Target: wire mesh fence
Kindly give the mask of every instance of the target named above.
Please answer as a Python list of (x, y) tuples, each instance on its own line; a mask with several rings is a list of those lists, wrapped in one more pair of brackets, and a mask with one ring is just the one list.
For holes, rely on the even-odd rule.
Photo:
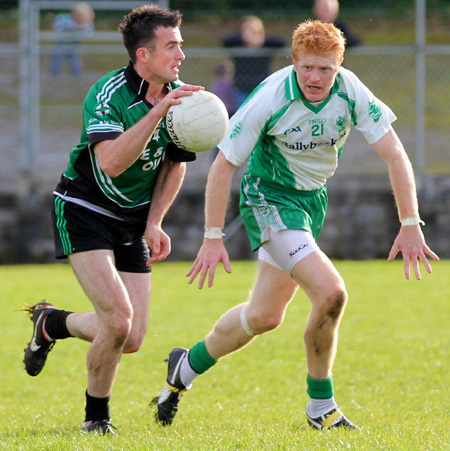
[[(82, 101), (90, 86), (105, 73), (114, 68), (126, 65), (127, 61), (121, 46), (115, 47), (113, 53), (111, 46), (85, 48), (90, 51), (82, 54), (84, 70), (82, 76), (73, 79), (69, 71), (64, 71), (58, 78), (50, 75), (50, 58), (51, 46), (43, 48), (40, 56), (39, 97), (39, 132), (37, 140), (33, 139), (35, 160), (33, 164), (37, 171), (52, 171), (55, 166), (60, 167), (67, 159), (68, 151), (78, 142), (82, 118)], [(389, 48), (380, 48), (378, 54), (365, 54), (363, 47), (356, 53), (348, 50), (344, 66), (355, 72), (361, 79), (378, 97), (392, 108), (398, 118), (394, 126), (401, 138), (413, 163), (416, 161), (416, 153), (415, 56), (411, 51), (398, 49), (398, 53), (388, 54)], [(450, 53), (426, 55), (425, 104), (425, 136), (424, 173), (450, 173), (450, 154), (447, 147), (450, 136), (450, 117), (447, 110), (450, 100)], [(0, 109), (0, 117), (3, 131), (0, 146), (0, 169), (9, 173), (12, 167), (26, 167), (28, 157), (20, 153), (21, 141), (19, 94), (20, 89), (19, 60), (17, 56), (4, 53), (0, 59), (0, 87), (2, 102)], [(188, 49), (181, 70), (181, 79), (185, 82), (204, 85), (207, 89), (211, 89), (214, 81), (214, 67), (217, 61), (234, 57), (225, 49)], [(342, 159), (340, 171), (355, 171), (372, 173), (386, 170), (384, 166), (360, 134), (355, 129), (351, 134)], [(272, 62), (272, 71), (291, 63), (287, 50), (277, 51)]]
[[(78, 143), (82, 121), (82, 103), (87, 92), (94, 82), (108, 72), (128, 64), (128, 58), (116, 30), (117, 20), (111, 21), (111, 28), (97, 31), (94, 36), (80, 43), (78, 50), (83, 72), (75, 77), (66, 61), (58, 75), (52, 74), (52, 56), (55, 51), (55, 34), (49, 30), (48, 20), (39, 22), (35, 16), (34, 29), (17, 25), (16, 39), (3, 39), (5, 30), (0, 30), (0, 252), (4, 256), (10, 248), (9, 259), (28, 254), (34, 259), (51, 253), (52, 243), (48, 235), (47, 208), (42, 206), (67, 163), (69, 150)], [(450, 171), (450, 153), (447, 149), (450, 133), (450, 45), (426, 45), (408, 43), (404, 45), (361, 45), (347, 50), (344, 67), (355, 72), (378, 97), (392, 108), (398, 118), (394, 126), (419, 174), (426, 175), (418, 178), (421, 198), (421, 210), (427, 223), (432, 247), (440, 250), (448, 248), (448, 175)], [(390, 244), (380, 238), (386, 231), (386, 224), (394, 223), (391, 194), (386, 179), (386, 167), (358, 131), (352, 131), (341, 158), (338, 174), (345, 176), (331, 179), (339, 208), (329, 210), (329, 226), (322, 239), (323, 248), (339, 258), (379, 258)], [(180, 202), (190, 208), (172, 208), (167, 221), (168, 230), (175, 242), (180, 235), (183, 243), (175, 243), (174, 248), (179, 249), (177, 258), (190, 258), (201, 235), (202, 225), (193, 220), (201, 217), (202, 198), (206, 177), (215, 152), (207, 152), (189, 166)], [(211, 45), (211, 25), (200, 23), (184, 32), (186, 60), (182, 64), (180, 78), (185, 82), (203, 85), (212, 91), (218, 62), (233, 61), (236, 56), (249, 56), (250, 67), (263, 54), (250, 56), (247, 49), (230, 49)], [(289, 46), (270, 51), (270, 72), (291, 64)], [(236, 257), (246, 254), (246, 236), (233, 237)], [(355, 197), (360, 188), (373, 183), (377, 191), (369, 200), (363, 188), (360, 197)], [(369, 233), (369, 229), (374, 231), (362, 244), (356, 238), (360, 230)], [(348, 235), (351, 248), (338, 247)], [(199, 45), (191, 45), (190, 34), (194, 34)], [(230, 219), (238, 218), (237, 206), (231, 213)], [(176, 227), (180, 224), (188, 225), (181, 234)], [(352, 216), (352, 227), (347, 223), (348, 210)], [(217, 34), (229, 31), (224, 24)], [(240, 223), (231, 221), (230, 227), (238, 228)], [(25, 45), (24, 36), (31, 40), (31, 45)], [(18, 251), (13, 245), (16, 240), (21, 246)], [(15, 232), (20, 240), (9, 239)], [(355, 177), (359, 175), (359, 183), (354, 187)], [(192, 214), (194, 207), (199, 209), (198, 215)], [(43, 0), (22, 0), (29, 2), (38, 2)], [(234, 177), (238, 186), (240, 177)], [(377, 196), (384, 199), (378, 203)]]
[[(35, 46), (37, 63), (29, 79), (24, 81), (21, 69), (23, 62), (23, 52), (29, 50), (13, 44), (0, 44), (0, 121), (3, 137), (0, 141), (0, 172), (3, 177), (13, 176), (14, 172), (27, 169), (42, 173), (53, 173), (64, 168), (69, 150), (78, 143), (80, 131), (83, 99), (89, 88), (96, 80), (109, 71), (126, 65), (128, 61), (118, 33), (114, 31), (103, 31), (80, 43), (78, 51), (83, 65), (82, 74), (74, 78), (67, 63), (58, 76), (51, 73), (51, 60), (55, 50), (54, 33), (37, 29)], [(378, 97), (392, 108), (398, 118), (394, 126), (400, 136), (417, 171), (429, 174), (450, 172), (450, 153), (447, 149), (450, 131), (450, 116), (447, 111), (450, 100), (450, 46), (438, 45), (419, 47), (413, 45), (376, 47), (364, 45), (347, 50), (344, 66), (356, 73), (359, 77)], [(234, 61), (236, 56), (247, 56), (251, 64), (263, 55), (271, 58), (270, 70), (274, 71), (291, 63), (289, 47), (273, 50), (261, 50), (259, 54), (248, 54), (248, 49), (238, 49), (185, 47), (186, 59), (182, 65), (180, 76), (184, 82), (200, 84), (211, 90), (215, 79), (215, 68), (218, 61)], [(384, 165), (357, 131), (352, 131), (341, 160), (340, 172), (376, 173), (385, 170)], [(37, 86), (37, 97), (28, 102), (30, 125), (21, 120), (25, 110), (19, 100), (30, 79)], [(418, 80), (417, 64), (419, 49), (424, 56), (425, 77)], [(424, 92), (424, 117), (417, 115), (418, 87)], [(418, 145), (417, 129), (424, 129), (423, 148)], [(198, 165), (198, 171), (204, 171), (208, 163)], [(37, 132), (32, 126), (33, 121), (37, 122)]]

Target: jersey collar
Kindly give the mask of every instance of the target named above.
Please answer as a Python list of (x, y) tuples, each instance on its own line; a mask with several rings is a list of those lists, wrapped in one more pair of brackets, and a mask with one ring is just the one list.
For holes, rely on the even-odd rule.
[(286, 78), (285, 83), (285, 91), (287, 100), (296, 100), (303, 99), (297, 80), (295, 71), (293, 66), (292, 65), (292, 70), (288, 77)]
[[(137, 95), (131, 105), (142, 101), (150, 107), (153, 107), (150, 103), (145, 100), (146, 93), (149, 88), (149, 83), (138, 74), (135, 70), (131, 60), (125, 70), (125, 77), (129, 86)], [(166, 84), (168, 91), (173, 89), (179, 85), (168, 83)]]
[(140, 100), (144, 99), (147, 91), (149, 87), (149, 83), (141, 77), (135, 70), (133, 65), (131, 61), (125, 70), (125, 77), (131, 89), (136, 92), (139, 99)]
[(330, 94), (320, 105), (315, 106), (308, 102), (304, 97), (298, 85), (295, 71), (293, 67), (291, 72), (285, 81), (285, 88), (286, 96), (287, 100), (301, 100), (305, 106), (313, 112), (316, 113), (320, 112), (331, 99), (333, 94), (334, 94), (338, 91), (341, 78), (340, 74), (338, 73), (335, 79), (335, 81)]

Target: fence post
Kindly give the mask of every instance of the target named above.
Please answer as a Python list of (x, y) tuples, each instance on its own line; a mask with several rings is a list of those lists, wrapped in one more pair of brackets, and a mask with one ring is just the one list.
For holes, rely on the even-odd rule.
[(426, 0), (415, 0), (415, 43), (416, 50), (415, 54), (416, 58), (416, 119), (415, 123), (416, 129), (416, 147), (415, 170), (419, 173), (423, 172), (425, 165), (425, 89), (426, 73), (425, 48), (426, 40), (425, 36), (426, 24)]
[(20, 112), (21, 130), (20, 134), (21, 160), (21, 171), (26, 172), (31, 171), (32, 159), (32, 133), (30, 133), (30, 128), (33, 121), (32, 115), (33, 111), (32, 105), (33, 99), (32, 86), (30, 82), (31, 74), (31, 50), (30, 46), (31, 20), (31, 0), (20, 0), (20, 44), (19, 48), (20, 56)]

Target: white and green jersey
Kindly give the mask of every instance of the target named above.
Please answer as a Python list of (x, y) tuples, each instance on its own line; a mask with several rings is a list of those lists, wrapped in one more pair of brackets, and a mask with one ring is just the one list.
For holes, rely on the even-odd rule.
[[(131, 166), (118, 176), (113, 178), (102, 171), (93, 149), (94, 145), (100, 141), (115, 139), (134, 125), (148, 113), (152, 107), (145, 99), (149, 84), (137, 74), (131, 64), (127, 67), (111, 72), (102, 78), (91, 87), (84, 101), (83, 125), (80, 142), (70, 153), (70, 161), (55, 191), (58, 196), (109, 216), (120, 218), (132, 223), (145, 221), (148, 211), (156, 178), (164, 157), (176, 162), (195, 161), (195, 154), (178, 148), (171, 140), (167, 130), (165, 118), (161, 121), (140, 157)], [(173, 89), (183, 83), (169, 83), (168, 90)]]
[(393, 112), (377, 98), (370, 91), (351, 71), (341, 68), (336, 78), (331, 94), (320, 104), (314, 105), (305, 100), (299, 88), (293, 66), (289, 66), (273, 74), (260, 84), (231, 119), (228, 133), (218, 146), (229, 162), (239, 167), (248, 159), (248, 172), (264, 181), (289, 188), (308, 191), (321, 188), (334, 173), (345, 142), (349, 135), (351, 125), (362, 132), (369, 144), (377, 142), (391, 128), (391, 124), (396, 118)]

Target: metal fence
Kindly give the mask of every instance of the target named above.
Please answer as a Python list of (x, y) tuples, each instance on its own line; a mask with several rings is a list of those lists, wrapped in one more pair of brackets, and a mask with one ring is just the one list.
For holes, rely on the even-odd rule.
[[(2, 132), (0, 143), (0, 174), (5, 181), (21, 170), (44, 175), (62, 171), (67, 161), (68, 150), (78, 143), (81, 123), (81, 106), (86, 92), (95, 81), (110, 70), (126, 65), (128, 61), (118, 32), (101, 31), (82, 43), (79, 50), (84, 63), (83, 75), (75, 79), (68, 71), (57, 77), (50, 75), (50, 60), (54, 47), (55, 33), (40, 30), (39, 13), (44, 9), (69, 8), (76, 2), (66, 1), (21, 0), (20, 45), (0, 45), (0, 121)], [(450, 172), (450, 152), (446, 149), (450, 136), (450, 116), (448, 112), (450, 101), (450, 46), (425, 46), (425, 0), (416, 0), (416, 44), (411, 46), (379, 47), (360, 46), (347, 50), (344, 66), (355, 72), (376, 95), (393, 109), (398, 118), (395, 128), (403, 141), (417, 172), (432, 173)], [(185, 48), (186, 59), (182, 66), (181, 79), (186, 82), (201, 84), (209, 90), (214, 79), (213, 68), (218, 59), (231, 58), (246, 49), (201, 48)], [(385, 170), (383, 163), (371, 150), (360, 134), (354, 131), (350, 136), (340, 167), (340, 172), (374, 173)], [(290, 64), (290, 47), (276, 50), (272, 57), (272, 71)], [(128, 9), (144, 2), (129, 1), (99, 2), (95, 4), (97, 9)], [(204, 173), (209, 165), (209, 156), (202, 156), (203, 165), (197, 165), (197, 170)]]

